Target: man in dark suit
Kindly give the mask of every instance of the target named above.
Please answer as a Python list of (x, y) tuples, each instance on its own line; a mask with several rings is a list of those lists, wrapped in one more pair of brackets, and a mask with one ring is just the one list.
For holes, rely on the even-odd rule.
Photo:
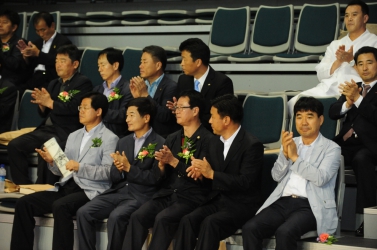
[(162, 187), (159, 192), (154, 195), (152, 200), (146, 203), (132, 214), (127, 230), (125, 240), (123, 245), (123, 249), (141, 250), (148, 233), (148, 229), (153, 226), (152, 239), (148, 250), (159, 249), (167, 249), (176, 232), (181, 218), (195, 209), (198, 205), (204, 201), (210, 189), (203, 187), (201, 181), (190, 178), (187, 174), (186, 170), (191, 164), (191, 155), (198, 159), (202, 159), (206, 157), (210, 146), (209, 142), (213, 135), (201, 123), (199, 117), (204, 105), (204, 100), (200, 93), (192, 90), (183, 92), (177, 103), (176, 112), (177, 123), (181, 125), (182, 129), (169, 135), (166, 140), (162, 149), (155, 153), (157, 168), (153, 168), (156, 180), (161, 181)]
[(1, 119), (0, 126), (0, 133), (6, 132), (11, 130), (12, 121), (13, 121), (14, 112), (14, 108), (16, 103), (17, 95), (17, 90), (15, 86), (10, 82), (7, 80), (0, 78), (0, 121)]
[(157, 108), (157, 114), (152, 126), (157, 133), (166, 138), (167, 135), (176, 131), (180, 128), (176, 124), (175, 117), (166, 105), (167, 101), (172, 100), (172, 99), (176, 92), (177, 84), (166, 76), (164, 72), (167, 62), (167, 58), (165, 50), (158, 46), (152, 45), (144, 48), (141, 59), (140, 67), (140, 76), (132, 77), (130, 84), (131, 92), (134, 98), (141, 97), (148, 97), (154, 104)]
[[(207, 129), (211, 131), (211, 127), (208, 122), (210, 118), (210, 111), (211, 105), (210, 101), (220, 96), (227, 94), (234, 94), (233, 84), (231, 79), (225, 75), (212, 69), (209, 65), (210, 57), (210, 51), (208, 46), (201, 40), (197, 38), (191, 38), (181, 42), (179, 49), (181, 52), (182, 59), (181, 66), (184, 74), (179, 77), (177, 85), (176, 97), (178, 98), (181, 96), (181, 92), (185, 90), (196, 90), (202, 94), (206, 101), (206, 107), (203, 114), (203, 118), (202, 122)], [(176, 99), (173, 99), (173, 102), (168, 102), (168, 106), (173, 111), (174, 105)]]
[(231, 235), (253, 216), (261, 204), (260, 189), (261, 170), (263, 163), (263, 145), (258, 139), (241, 128), (240, 124), (243, 117), (243, 109), (237, 98), (233, 95), (225, 95), (212, 100), (210, 123), (215, 134), (220, 136), (213, 137), (210, 142), (210, 148), (207, 157), (200, 159), (192, 159), (191, 166), (187, 169), (188, 175), (196, 179), (198, 178), (211, 187), (212, 190), (206, 202), (191, 213), (182, 218), (176, 237), (175, 249), (186, 250), (203, 250), (218, 249), (221, 240)]
[(12, 83), (17, 87), (22, 84), (27, 79), (24, 71), (25, 63), (23, 59), (22, 55), (19, 50), (16, 46), (20, 38), (16, 34), (20, 21), (18, 13), (14, 11), (10, 10), (0, 10), (0, 38), (2, 42), (0, 52), (0, 75), (2, 79), (6, 79)]
[(64, 45), (71, 44), (70, 40), (61, 34), (56, 32), (54, 18), (50, 13), (43, 11), (37, 14), (34, 18), (34, 25), (36, 32), (40, 37), (38, 40), (31, 42), (30, 40), (27, 45), (23, 41), (19, 41), (18, 46), (28, 66), (29, 71), (32, 75), (27, 82), (25, 88), (28, 89), (40, 88), (42, 87), (47, 88), (48, 83), (58, 77), (55, 67), (55, 61), (58, 48)]
[[(363, 81), (362, 85), (356, 83), (352, 80), (351, 82), (346, 82), (339, 87), (342, 95), (330, 108), (329, 115), (331, 119), (338, 119), (346, 117), (340, 132), (334, 139), (341, 147), (342, 153), (346, 165), (351, 165), (357, 178), (357, 190), (356, 213), (362, 216), (364, 208), (376, 206), (376, 177), (375, 167), (377, 163), (377, 88), (376, 84), (377, 80), (377, 49), (373, 47), (361, 47), (355, 54), (354, 59), (357, 71)], [(363, 236), (363, 223), (356, 232), (356, 236)]]
[(121, 51), (113, 48), (107, 48), (98, 53), (98, 70), (104, 82), (93, 89), (94, 91), (102, 93), (108, 98), (109, 104), (109, 109), (106, 116), (103, 121), (107, 128), (108, 128), (121, 138), (128, 134), (127, 125), (125, 121), (126, 119), (126, 108), (127, 104), (132, 98), (129, 86), (129, 82), (121, 76), (120, 71), (122, 70), (124, 63), (124, 59)]
[[(8, 144), (8, 154), (10, 165), (10, 169), (13, 181), (17, 184), (30, 184), (31, 182), (28, 176), (28, 165), (27, 156), (53, 136), (62, 144), (60, 146), (64, 148), (68, 135), (81, 127), (78, 115), (78, 108), (81, 97), (92, 90), (92, 85), (90, 80), (76, 71), (79, 66), (80, 54), (76, 46), (72, 45), (67, 45), (59, 48), (57, 52), (56, 61), (56, 68), (59, 78), (50, 82), (47, 89), (44, 88), (40, 89), (35, 88), (32, 94), (34, 104), (38, 104), (39, 115), (45, 118), (41, 125), (35, 130), (14, 139)], [(57, 179), (50, 172), (42, 160), (39, 159), (37, 183), (46, 183), (53, 184)]]
[[(151, 199), (154, 194), (157, 190), (156, 184), (157, 182), (151, 170), (155, 161), (154, 156), (154, 151), (162, 148), (164, 139), (155, 132), (150, 125), (155, 115), (155, 108), (151, 102), (146, 98), (136, 98), (130, 101), (127, 110), (127, 121), (130, 131), (135, 132), (118, 141), (116, 149), (116, 153), (112, 154), (114, 161), (110, 173), (110, 178), (113, 184), (111, 188), (79, 209), (77, 213), (77, 222), (79, 238), (79, 249), (96, 249), (96, 222), (108, 218), (107, 224), (108, 240), (108, 250), (112, 249), (117, 250), (122, 248), (123, 243), (129, 219), (132, 213), (139, 208), (142, 204)], [(144, 156), (144, 150), (149, 147), (149, 153)]]

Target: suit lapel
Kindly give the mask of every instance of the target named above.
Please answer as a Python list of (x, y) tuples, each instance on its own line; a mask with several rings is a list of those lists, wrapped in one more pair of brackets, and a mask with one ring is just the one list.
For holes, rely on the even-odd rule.
[[(315, 143), (315, 146), (312, 151), (311, 154), (309, 162), (313, 165), (311, 166), (315, 166), (318, 165), (314, 163), (316, 163), (318, 158), (322, 151), (324, 146), (324, 142), (323, 137), (320, 133), (319, 136), (321, 137), (317, 139), (319, 140)], [(307, 159), (307, 156), (306, 157)]]
[[(97, 130), (91, 137), (87, 142), (84, 147), (79, 157), (78, 163), (79, 162), (80, 162), (88, 152), (90, 149), (93, 143), (92, 140), (93, 139), (97, 137), (101, 139), (102, 137), (103, 132), (105, 128), (105, 127), (102, 123), (102, 127)], [(81, 140), (80, 143), (81, 145)]]
[(223, 169), (220, 169), (220, 171), (224, 171), (230, 162), (239, 151), (240, 148), (242, 144), (242, 139), (243, 139), (245, 135), (245, 131), (241, 129), (240, 130), (237, 135), (233, 141), (225, 159), (224, 163), (222, 166)]
[(166, 77), (164, 74), (164, 76), (161, 80), (161, 81), (158, 86), (156, 90), (155, 94), (153, 98), (156, 102), (160, 102), (159, 101), (163, 93), (164, 87), (165, 89), (166, 81)]
[[(142, 147), (146, 147), (151, 143), (153, 143), (156, 139), (156, 135), (154, 131), (152, 130), (150, 134), (146, 139), (143, 144)], [(137, 160), (138, 161), (140, 160), (136, 157), (133, 157), (133, 159), (134, 159), (132, 164), (136, 164)]]
[(204, 96), (206, 96), (206, 94), (209, 90), (211, 86), (212, 82), (213, 79), (215, 74), (214, 75), (214, 71), (209, 65), (209, 71), (202, 88), (201, 90), (201, 94)]

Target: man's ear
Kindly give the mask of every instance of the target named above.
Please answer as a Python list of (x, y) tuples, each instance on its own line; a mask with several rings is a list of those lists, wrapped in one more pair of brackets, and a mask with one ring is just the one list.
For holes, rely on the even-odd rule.
[(79, 65), (79, 61), (75, 60), (73, 63), (73, 67), (76, 69), (78, 69)]
[(114, 70), (118, 70), (119, 68), (119, 62), (114, 62), (112, 66)]
[(320, 121), (320, 125), (322, 125), (324, 121), (324, 116), (322, 115), (319, 117)]
[(145, 123), (149, 123), (150, 121), (150, 114), (146, 114), (145, 116), (144, 114), (144, 119)]
[(363, 22), (366, 23), (367, 23), (368, 19), (369, 21), (369, 16), (365, 14), (363, 18)]
[(96, 111), (96, 116), (99, 117), (102, 115), (102, 108), (98, 108)]

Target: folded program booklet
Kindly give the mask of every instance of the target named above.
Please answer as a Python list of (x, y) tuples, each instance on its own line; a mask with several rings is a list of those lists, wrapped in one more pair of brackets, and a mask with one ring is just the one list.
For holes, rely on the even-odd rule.
[(52, 157), (55, 163), (58, 167), (64, 178), (71, 174), (71, 172), (70, 171), (66, 169), (66, 164), (69, 160), (66, 156), (64, 152), (60, 147), (55, 138), (54, 137), (44, 143), (44, 147), (45, 146)]

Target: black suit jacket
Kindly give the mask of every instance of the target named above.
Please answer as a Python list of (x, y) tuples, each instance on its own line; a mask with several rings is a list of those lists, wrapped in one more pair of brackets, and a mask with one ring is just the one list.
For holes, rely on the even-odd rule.
[[(154, 158), (144, 158), (142, 161), (134, 157), (134, 151), (135, 141), (132, 134), (131, 134), (119, 140), (117, 144), (116, 151), (120, 152), (124, 151), (131, 165), (130, 171), (128, 173), (124, 171), (121, 174), (118, 169), (113, 164), (110, 171), (111, 180), (113, 184), (111, 188), (104, 192), (102, 195), (110, 193), (116, 192), (125, 199), (135, 199), (142, 203), (150, 200), (157, 190), (157, 182), (155, 176), (151, 170), (155, 161)], [(157, 150), (161, 149), (165, 139), (152, 130), (151, 134), (146, 139), (143, 145), (144, 148), (149, 144), (157, 143), (155, 149)]]
[[(45, 65), (46, 71), (43, 80), (47, 83), (57, 78), (58, 78), (55, 67), (55, 62), (57, 53), (57, 49), (63, 45), (72, 44), (72, 43), (68, 38), (61, 34), (57, 33), (51, 45), (50, 49), (48, 53), (40, 52), (38, 57), (32, 57), (28, 59), (29, 69), (32, 74), (33, 74), (35, 67), (39, 64)], [(43, 44), (43, 40), (44, 39), (40, 38), (33, 42), (38, 49), (42, 51)], [(41, 83), (35, 83), (33, 82), (28, 84), (30, 86), (28, 87), (35, 86), (39, 87), (44, 85)]]
[[(220, 96), (227, 94), (234, 94), (233, 83), (231, 79), (225, 75), (212, 69), (209, 65), (209, 71), (206, 79), (201, 90), (201, 94), (202, 94), (206, 101), (206, 106), (205, 111), (202, 116), (202, 122), (208, 130), (212, 131), (210, 124), (209, 126), (210, 112), (211, 105), (210, 101)], [(181, 95), (182, 91), (189, 90), (194, 90), (194, 77), (187, 75), (180, 75), (179, 79), (178, 79), (176, 96), (178, 99)]]
[(15, 86), (9, 81), (2, 79), (0, 79), (0, 89), (6, 88), (2, 94), (0, 94), (0, 121), (1, 119), (0, 126), (0, 133), (6, 132), (11, 130), (11, 127), (14, 114), (14, 107), (16, 103), (17, 95), (17, 90)]
[[(129, 134), (127, 123), (125, 122), (126, 118), (126, 107), (129, 101), (133, 98), (130, 91), (129, 87), (129, 83), (126, 79), (122, 77), (116, 87), (120, 90), (120, 95), (122, 95), (122, 98), (118, 100), (114, 100), (109, 102), (109, 106), (108, 111), (106, 115), (103, 120), (104, 125), (113, 132), (120, 138), (124, 137), (125, 135)], [(94, 87), (93, 91), (97, 92), (102, 93), (104, 92), (104, 88), (102, 84), (101, 84)]]
[[(161, 172), (157, 165), (159, 163), (155, 161), (155, 167), (153, 168), (157, 180), (161, 181), (162, 187), (160, 191), (153, 196), (153, 198), (164, 197), (176, 193), (177, 197), (197, 204), (198, 205), (204, 201), (209, 192), (209, 189), (204, 187), (201, 181), (196, 181), (189, 177), (188, 178), (186, 170), (191, 164), (191, 160), (188, 160), (187, 165), (185, 158), (180, 158), (177, 154), (182, 151), (181, 145), (182, 147), (183, 130), (179, 130), (168, 136), (164, 144), (170, 149), (172, 153), (179, 161), (178, 165), (174, 168), (166, 164), (164, 173)], [(190, 139), (192, 140), (195, 146), (194, 158), (201, 159), (208, 156), (208, 151), (210, 146), (209, 142), (213, 135), (212, 133), (208, 131), (205, 127), (201, 125)]]
[(7, 80), (14, 84), (17, 87), (22, 84), (27, 80), (27, 74), (24, 72), (26, 64), (20, 51), (16, 46), (20, 39), (15, 33), (7, 42), (9, 46), (9, 50), (4, 52), (0, 48), (0, 74), (2, 78)]
[(177, 83), (170, 79), (165, 75), (164, 75), (157, 89), (153, 98), (148, 95), (148, 97), (152, 102), (156, 106), (157, 110), (152, 126), (155, 131), (162, 136), (166, 138), (166, 136), (176, 131), (181, 127), (176, 123), (176, 119), (172, 112), (166, 106), (167, 101), (171, 101), (175, 95), (177, 87)]
[(260, 207), (261, 203), (261, 172), (263, 164), (263, 156), (264, 152), (263, 145), (258, 139), (241, 128), (239, 132), (232, 143), (225, 160), (223, 155), (224, 145), (219, 136), (216, 136), (211, 139), (209, 151), (207, 159), (209, 163), (214, 171), (214, 176), (213, 180), (204, 179), (205, 183), (210, 185), (212, 190), (208, 198), (209, 201), (220, 195), (227, 200), (231, 200), (230, 206), (237, 206), (238, 203), (249, 204), (256, 209)]
[[(363, 145), (376, 155), (377, 155), (377, 84), (375, 84), (361, 102), (358, 109), (354, 104), (351, 109), (346, 113), (347, 115), (340, 132), (334, 139), (341, 147), (343, 143), (343, 137), (350, 129), (352, 127)], [(330, 118), (336, 120), (344, 117), (346, 115), (339, 115), (343, 104), (346, 100), (346, 98), (343, 94), (336, 102), (332, 104), (329, 110), (329, 114)]]
[[(51, 117), (52, 122), (61, 141), (65, 141), (70, 133), (82, 127), (79, 121), (79, 115), (78, 106), (80, 105), (82, 96), (92, 90), (92, 84), (89, 78), (86, 77), (77, 72), (70, 80), (66, 81), (64, 91), (79, 90), (80, 92), (74, 95), (69, 101), (65, 102), (61, 101), (58, 97), (60, 92), (60, 88), (62, 84), (60, 79), (56, 79), (50, 82), (47, 89), (51, 97), (54, 101), (53, 105), (53, 109), (46, 108), (43, 113), (37, 106), (40, 115), (45, 118), (41, 125), (44, 125), (48, 117)], [(37, 129), (41, 127), (40, 125)]]

